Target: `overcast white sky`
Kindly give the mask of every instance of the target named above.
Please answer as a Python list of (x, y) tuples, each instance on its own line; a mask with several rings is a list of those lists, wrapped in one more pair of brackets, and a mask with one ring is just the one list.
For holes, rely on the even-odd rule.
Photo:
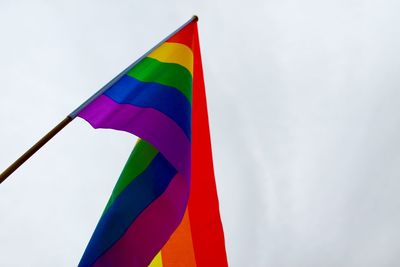
[[(215, 168), (230, 266), (314, 267), (319, 266), (400, 266), (400, 74), (400, 32), (399, 1), (345, 0), (323, 1), (319, 0), (203, 1), (25, 1), (0, 0), (0, 169), (4, 169), (37, 140), (89, 96), (156, 43), (195, 14), (200, 16), (199, 24), (212, 133)], [(0, 266), (74, 266), (78, 263), (116, 180), (136, 140), (127, 133), (103, 130), (94, 130), (83, 120), (77, 119), (4, 183), (0, 185)]]

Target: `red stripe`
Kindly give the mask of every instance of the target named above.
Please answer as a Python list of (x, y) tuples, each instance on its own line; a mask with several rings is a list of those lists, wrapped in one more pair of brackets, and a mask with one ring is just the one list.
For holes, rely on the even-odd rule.
[(191, 22), (193, 23), (190, 23), (185, 27), (181, 30), (166, 41), (167, 42), (172, 42), (179, 43), (183, 44), (187, 46), (193, 50), (193, 37), (194, 29), (196, 25), (196, 22)]
[(194, 38), (193, 42), (194, 60), (193, 95), (192, 120), (192, 161), (191, 184), (191, 189), (188, 207), (193, 244), (197, 266), (201, 267), (206, 266), (216, 266), (220, 267), (227, 266), (227, 262), (223, 230), (220, 215), (214, 174), (207, 108), (200, 49), (199, 45), (197, 24), (193, 22)]

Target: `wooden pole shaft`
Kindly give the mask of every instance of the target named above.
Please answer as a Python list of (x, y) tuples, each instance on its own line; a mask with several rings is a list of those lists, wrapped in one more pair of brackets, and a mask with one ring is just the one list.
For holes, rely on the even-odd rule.
[(0, 184), (25, 162), (26, 161), (51, 139), (67, 125), (74, 119), (69, 116), (68, 116), (62, 121), (43, 137), (27, 151), (21, 156), (2, 173), (0, 175)]

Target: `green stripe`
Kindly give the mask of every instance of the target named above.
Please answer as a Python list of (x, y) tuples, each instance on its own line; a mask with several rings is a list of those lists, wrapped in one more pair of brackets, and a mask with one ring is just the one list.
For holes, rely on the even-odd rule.
[(124, 189), (139, 175), (147, 168), (159, 152), (150, 144), (141, 139), (140, 139), (135, 146), (120, 176), (109, 200), (107, 204), (103, 213), (104, 214), (109, 208)]
[(180, 91), (186, 96), (190, 103), (192, 102), (192, 78), (191, 74), (187, 69), (182, 66), (178, 64), (172, 63), (163, 63), (155, 59), (151, 58), (145, 58), (133, 68), (126, 74), (135, 78), (140, 81), (145, 82), (153, 82), (172, 87), (176, 88)]

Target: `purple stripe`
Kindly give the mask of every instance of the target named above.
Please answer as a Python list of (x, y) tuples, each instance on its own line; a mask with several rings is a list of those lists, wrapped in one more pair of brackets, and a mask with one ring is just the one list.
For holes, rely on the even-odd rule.
[(157, 148), (182, 176), (189, 180), (190, 176), (190, 164), (191, 154), (190, 150), (191, 146), (190, 141), (180, 127), (172, 120), (167, 116), (160, 112), (154, 109), (137, 107), (129, 104), (119, 104), (106, 96), (101, 95), (77, 115), (86, 120), (95, 128), (107, 128), (125, 131), (133, 134), (147, 141)]
[(178, 226), (184, 214), (189, 194), (190, 184), (178, 173), (172, 180), (166, 191), (147, 208), (139, 216), (131, 225), (123, 237), (95, 262), (94, 267), (123, 266), (134, 266), (141, 267), (148, 266), (153, 258), (161, 249)]

